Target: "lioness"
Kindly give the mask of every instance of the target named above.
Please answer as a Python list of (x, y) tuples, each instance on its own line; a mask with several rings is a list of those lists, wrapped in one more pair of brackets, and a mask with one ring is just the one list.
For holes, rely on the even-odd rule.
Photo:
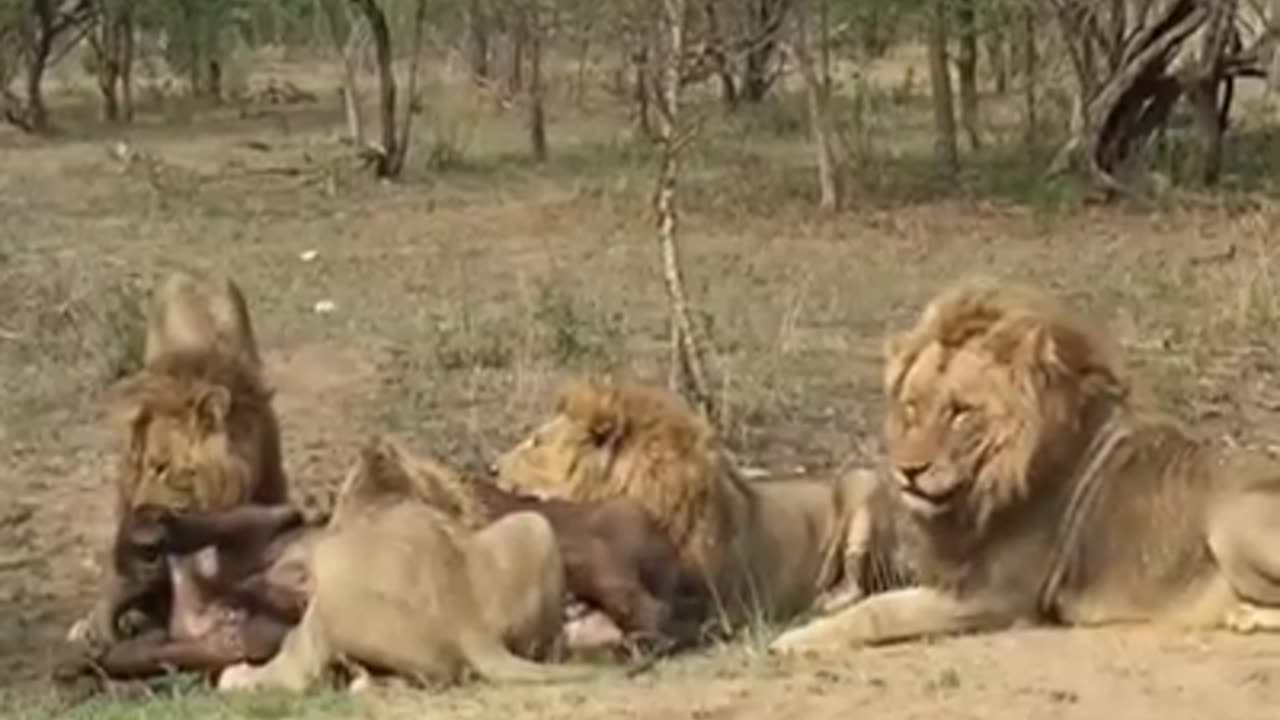
[(340, 660), (426, 684), (455, 683), (469, 668), (490, 679), (543, 681), (584, 677), (585, 670), (533, 663), (554, 649), (560, 631), (564, 590), (563, 571), (552, 528), (535, 513), (513, 513), (474, 534), (420, 499), (408, 457), (394, 442), (377, 437), (362, 449), (359, 461), (344, 483), (329, 523), (311, 549), (311, 599), (299, 624), (285, 637), (281, 650), (263, 666), (235, 665), (223, 671), (218, 687), (226, 690), (271, 687), (302, 692)]
[(745, 481), (722, 450), (710, 426), (674, 393), (661, 386), (628, 379), (573, 378), (566, 381), (557, 395), (554, 414), (493, 464), (499, 484), (533, 494), (585, 502), (628, 496), (637, 501), (660, 523), (680, 551), (681, 562), (707, 584), (726, 631), (746, 621), (776, 621), (811, 609), (819, 595), (832, 589), (841, 565), (830, 560), (843, 557), (850, 499), (845, 482), (821, 480)]
[[(577, 601), (606, 615), (626, 644), (660, 647), (664, 651), (676, 651), (697, 641), (709, 600), (703, 582), (682, 570), (677, 550), (659, 523), (637, 502), (624, 496), (601, 501), (579, 502), (521, 494), (500, 487), (488, 478), (464, 474), (430, 457), (415, 457), (415, 469), (435, 486), (428, 500), (471, 527), (481, 527), (513, 513), (534, 512), (546, 518), (554, 530), (564, 564), (568, 592)], [(569, 642), (571, 650), (584, 649)]]
[(232, 280), (218, 286), (177, 272), (162, 282), (149, 305), (144, 368), (114, 386), (110, 398), (114, 418), (126, 436), (115, 480), (117, 539), (98, 602), (86, 617), (76, 622), (68, 634), (71, 640), (90, 644), (114, 642), (121, 630), (119, 619), (132, 616), (131, 626), (164, 623), (150, 608), (128, 608), (128, 598), (138, 595), (122, 571), (131, 565), (118, 538), (129, 514), (149, 505), (174, 511), (227, 509), (246, 503), (277, 504), (287, 501), (287, 482), (282, 465), (278, 423), (262, 373), (256, 341), (241, 292)]
[(1218, 449), (1194, 438), (1174, 421), (1141, 407), (1106, 337), (1055, 299), (1037, 289), (974, 279), (943, 291), (926, 306), (915, 326), (887, 342), (884, 385), (889, 401), (884, 427), (888, 458), (921, 584), (868, 598), (842, 612), (782, 635), (772, 646), (777, 651), (811, 650), (913, 639), (929, 635), (998, 630), (1022, 621), (1084, 625), (1128, 621), (1154, 621), (1242, 630), (1280, 628), (1280, 503), (1280, 466), (1257, 453)]

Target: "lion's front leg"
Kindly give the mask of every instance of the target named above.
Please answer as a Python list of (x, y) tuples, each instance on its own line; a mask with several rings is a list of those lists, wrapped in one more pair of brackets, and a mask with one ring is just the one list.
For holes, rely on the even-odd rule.
[(1002, 604), (973, 598), (960, 598), (952, 594), (928, 587), (911, 587), (871, 596), (834, 614), (817, 618), (806, 624), (785, 632), (773, 641), (769, 648), (771, 652), (788, 653), (830, 650), (918, 639), (928, 636), (966, 633), (990, 630), (1010, 625), (1017, 620), (1018, 614)]

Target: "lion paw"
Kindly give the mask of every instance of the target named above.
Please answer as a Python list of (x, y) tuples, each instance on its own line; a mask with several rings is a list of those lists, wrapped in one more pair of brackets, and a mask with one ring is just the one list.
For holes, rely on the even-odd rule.
[(1280, 608), (1263, 607), (1247, 603), (1240, 603), (1225, 614), (1223, 625), (1228, 629), (1239, 634), (1250, 634), (1258, 632), (1280, 632)]
[(242, 662), (224, 668), (217, 679), (217, 691), (231, 691), (254, 690), (260, 686), (258, 670), (248, 663)]
[(68, 629), (65, 638), (68, 643), (82, 648), (91, 649), (103, 647), (115, 641), (115, 636), (110, 627), (105, 625), (96, 615), (92, 613), (76, 620)]
[(820, 596), (816, 604), (817, 610), (824, 615), (830, 615), (852, 605), (862, 599), (866, 594), (858, 583), (850, 582), (844, 586), (833, 590)]
[(838, 645), (827, 633), (815, 630), (812, 626), (806, 625), (785, 631), (768, 644), (766, 650), (770, 655), (813, 657), (837, 649)]

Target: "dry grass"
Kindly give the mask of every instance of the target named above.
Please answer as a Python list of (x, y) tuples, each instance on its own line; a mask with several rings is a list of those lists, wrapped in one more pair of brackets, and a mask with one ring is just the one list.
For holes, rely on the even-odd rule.
[[(86, 606), (96, 575), (91, 561), (108, 538), (106, 453), (95, 402), (98, 392), (138, 360), (138, 295), (162, 270), (175, 266), (232, 273), (245, 289), (280, 392), (289, 472), (305, 490), (332, 484), (363, 434), (391, 430), (463, 465), (483, 465), (545, 412), (549, 385), (563, 372), (618, 366), (658, 378), (666, 371), (666, 310), (646, 205), (652, 176), (651, 150), (627, 137), (622, 111), (595, 98), (590, 113), (555, 108), (551, 118), (552, 161), (539, 167), (525, 160), (519, 119), (457, 85), (441, 85), (429, 98), (405, 184), (370, 182), (332, 138), (341, 119), (323, 83), (312, 83), (323, 101), (240, 120), (232, 110), (152, 117), (120, 134), (94, 127), (42, 145), (0, 130), (0, 451), (9, 458), (0, 485), (10, 502), (0, 514), (0, 683), (28, 682), (45, 667), (66, 624)], [(1280, 309), (1273, 266), (1280, 213), (1269, 192), (1275, 181), (1247, 160), (1277, 149), (1276, 134), (1244, 125), (1228, 193), (1212, 196), (1164, 195), (1154, 205), (1093, 207), (1068, 184), (1040, 182), (1035, 152), (994, 150), (969, 156), (959, 184), (942, 182), (928, 168), (926, 104), (902, 88), (901, 66), (892, 66), (848, 113), (863, 113), (852, 211), (818, 219), (800, 102), (792, 99), (711, 123), (689, 160), (683, 232), (690, 290), (708, 323), (733, 443), (740, 453), (780, 475), (825, 472), (856, 452), (874, 452), (879, 406), (879, 339), (888, 327), (904, 323), (937, 287), (965, 273), (980, 272), (1041, 281), (1096, 312), (1117, 332), (1159, 397), (1206, 432), (1261, 446), (1280, 445), (1274, 345)], [(918, 711), (938, 710), (955, 679), (922, 686), (910, 650), (875, 656), (879, 686), (852, 659), (825, 677), (730, 648), (669, 665), (634, 690), (453, 691), (429, 708), (455, 716), (609, 714), (723, 716), (735, 708), (789, 715), (788, 702), (821, 715), (846, 709), (825, 697), (832, 686), (859, 685), (850, 702), (871, 708), (924, 692)], [(76, 717), (287, 717), (410, 716), (423, 712), (422, 700), (223, 700), (181, 693), (177, 700), (93, 705)], [(1010, 644), (996, 639), (932, 651), (964, 670), (963, 694), (985, 697), (969, 683), (983, 656)], [(45, 701), (24, 691), (6, 706), (33, 718)], [(1014, 112), (997, 104), (991, 134), (1011, 138)], [(128, 136), (134, 159), (124, 163), (109, 151), (115, 135)], [(991, 682), (1018, 707), (1018, 681)], [(703, 682), (724, 692), (724, 702), (704, 697)], [(1078, 653), (1109, 657), (1106, 641)], [(1158, 661), (1159, 642), (1138, 649)], [(313, 310), (324, 299), (336, 306), (329, 314)], [(1150, 717), (1174, 717), (1156, 703)]]

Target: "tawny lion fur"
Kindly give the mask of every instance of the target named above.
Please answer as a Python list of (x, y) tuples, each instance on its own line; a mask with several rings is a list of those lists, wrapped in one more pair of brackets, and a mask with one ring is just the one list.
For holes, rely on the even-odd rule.
[(813, 481), (749, 482), (743, 479), (722, 451), (710, 426), (675, 394), (659, 386), (627, 379), (571, 378), (557, 394), (554, 415), (497, 460), (496, 467), (499, 483), (527, 492), (578, 500), (600, 500), (623, 496), (638, 500), (661, 524), (678, 549), (685, 566), (706, 581), (726, 625), (737, 626), (744, 620), (780, 620), (808, 609), (837, 576), (827, 558), (841, 553), (845, 542), (846, 496), (841, 482)]
[[(623, 638), (647, 645), (655, 642), (674, 650), (696, 642), (709, 600), (703, 581), (683, 571), (676, 548), (660, 524), (639, 502), (625, 496), (596, 501), (577, 501), (512, 492), (483, 477), (465, 475), (430, 457), (405, 458), (413, 464), (423, 484), (431, 487), (419, 493), (429, 503), (471, 528), (479, 528), (515, 513), (534, 512), (548, 520), (555, 534), (564, 566), (567, 592), (577, 601), (606, 615)], [(568, 641), (569, 650), (581, 649)]]
[[(115, 479), (118, 526), (127, 514), (145, 505), (177, 511), (224, 510), (246, 503), (276, 504), (287, 501), (287, 483), (282, 464), (278, 421), (272, 406), (272, 394), (263, 377), (256, 342), (242, 294), (233, 280), (220, 286), (176, 272), (161, 282), (149, 306), (144, 368), (111, 389), (112, 420), (123, 430), (124, 442)], [(80, 642), (113, 641), (117, 634), (116, 618), (129, 591), (127, 579), (108, 566), (102, 598), (89, 616), (74, 625), (68, 637)]]
[(551, 527), (534, 513), (515, 513), (473, 534), (421, 498), (434, 492), (431, 478), (414, 470), (415, 461), (395, 443), (382, 437), (366, 445), (340, 491), (329, 525), (319, 530), (311, 551), (311, 599), (301, 621), (286, 637), (278, 654), (260, 667), (243, 664), (226, 668), (218, 682), (221, 689), (274, 688), (303, 692), (340, 661), (428, 685), (456, 683), (468, 670), (497, 681), (552, 681), (584, 677), (588, 670), (532, 662), (553, 650), (561, 629), (564, 587), (563, 570)]
[(974, 279), (945, 290), (927, 305), (915, 326), (886, 343), (886, 448), (919, 585), (870, 597), (841, 612), (785, 634), (772, 645), (778, 651), (817, 650), (1005, 628), (1020, 622), (1060, 622), (1071, 626), (1140, 621), (1247, 630), (1280, 628), (1280, 465), (1256, 452), (1215, 448), (1139, 401), (1108, 337), (1058, 301), (1037, 289)]

